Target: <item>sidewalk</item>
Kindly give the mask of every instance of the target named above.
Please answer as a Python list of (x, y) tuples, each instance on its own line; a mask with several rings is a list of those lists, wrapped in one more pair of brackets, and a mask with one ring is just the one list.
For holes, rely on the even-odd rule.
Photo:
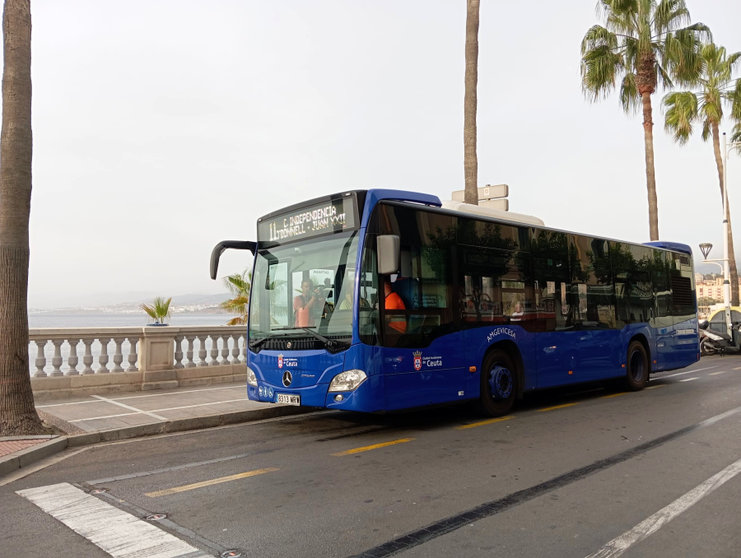
[(261, 403), (247, 400), (245, 384), (241, 383), (198, 387), (186, 387), (177, 389), (100, 395), (38, 403), (36, 407), (41, 419), (67, 434), (58, 436), (35, 436), (0, 438), (0, 477), (70, 447), (129, 438), (233, 424), (278, 416), (308, 412), (307, 408)]

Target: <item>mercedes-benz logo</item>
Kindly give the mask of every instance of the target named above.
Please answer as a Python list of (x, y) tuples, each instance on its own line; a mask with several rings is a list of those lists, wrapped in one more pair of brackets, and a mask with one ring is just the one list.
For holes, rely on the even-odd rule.
[(292, 381), (292, 375), (290, 371), (285, 371), (282, 377), (282, 382), (285, 387), (287, 387), (291, 385)]

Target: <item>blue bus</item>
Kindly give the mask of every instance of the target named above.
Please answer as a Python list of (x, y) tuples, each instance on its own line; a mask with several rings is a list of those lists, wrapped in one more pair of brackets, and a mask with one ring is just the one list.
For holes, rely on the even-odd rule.
[(219, 257), (226, 248), (248, 249), (254, 254), (247, 340), (247, 390), (250, 400), (366, 412), (383, 412), (476, 399), (487, 415), (506, 415), (525, 392), (546, 388), (622, 377), (631, 391), (644, 388), (651, 373), (684, 367), (700, 359), (692, 253), (687, 245), (664, 242), (636, 244), (547, 228), (539, 219), (457, 202), (442, 202), (435, 195), (371, 188), (332, 195), (283, 208), (257, 220), (257, 241), (223, 241), (216, 245), (211, 256), (211, 277), (216, 278)]

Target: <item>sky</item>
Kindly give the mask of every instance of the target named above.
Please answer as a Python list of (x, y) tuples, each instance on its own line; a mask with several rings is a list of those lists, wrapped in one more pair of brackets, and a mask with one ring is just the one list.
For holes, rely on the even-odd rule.
[[(465, 0), (212, 0), (129, 0), (122, 2), (91, 0), (32, 0), (32, 62), (34, 155), (30, 235), (29, 307), (42, 308), (112, 303), (166, 296), (225, 292), (222, 280), (209, 280), (210, 249), (221, 239), (255, 239), (257, 217), (302, 200), (351, 189), (379, 187), (427, 192), (446, 199), (463, 186), (463, 127)], [(582, 94), (579, 66), (581, 40), (589, 27), (600, 21), (594, 0), (532, 3), (482, 0), (479, 33), (478, 152), (480, 185), (507, 183), (511, 211), (538, 216), (552, 227), (636, 242), (649, 240), (641, 115), (625, 115), (615, 94), (594, 104)], [(660, 238), (696, 246), (703, 241), (714, 243), (712, 257), (722, 258), (722, 205), (711, 144), (696, 137), (679, 147), (664, 130), (660, 90), (654, 97), (654, 135)], [(741, 49), (741, 3), (736, 0), (686, 0), (693, 19), (709, 25), (717, 42), (733, 52)], [(727, 170), (731, 210), (741, 211), (741, 157), (732, 153)], [(220, 276), (245, 270), (249, 252), (229, 251), (222, 257)], [(741, 231), (741, 217), (731, 222)]]

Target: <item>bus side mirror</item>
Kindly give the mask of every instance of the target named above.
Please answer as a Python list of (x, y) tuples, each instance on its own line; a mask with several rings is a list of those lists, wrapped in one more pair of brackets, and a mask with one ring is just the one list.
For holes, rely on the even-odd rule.
[(400, 237), (397, 235), (379, 235), (377, 241), (378, 271), (380, 275), (387, 275), (399, 272), (400, 252)]
[(257, 243), (252, 241), (242, 241), (226, 240), (218, 243), (212, 250), (210, 262), (210, 276), (212, 280), (216, 280), (219, 260), (222, 253), (229, 248), (248, 250), (254, 255)]

